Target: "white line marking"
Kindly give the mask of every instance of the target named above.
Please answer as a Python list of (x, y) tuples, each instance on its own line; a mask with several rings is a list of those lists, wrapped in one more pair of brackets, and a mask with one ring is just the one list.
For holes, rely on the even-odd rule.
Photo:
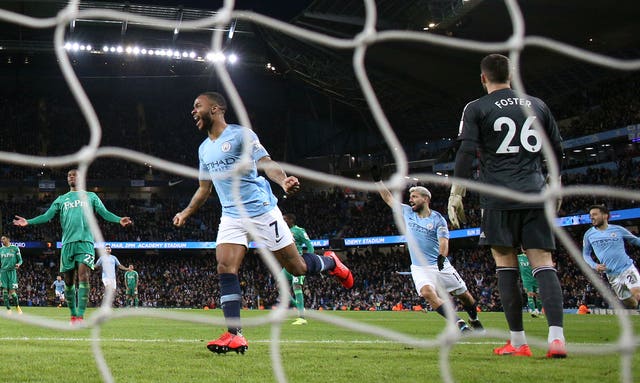
[[(58, 341), (69, 342), (84, 341), (88, 342), (92, 341), (107, 342), (140, 343), (201, 343), (206, 340), (190, 339), (145, 339), (123, 338), (102, 338), (102, 339), (70, 337), (0, 337), (0, 341)], [(333, 339), (331, 340), (280, 340), (280, 344), (337, 344), (341, 343), (352, 344), (397, 344), (401, 345), (403, 343), (385, 340), (343, 340)], [(500, 345), (505, 342), (487, 341), (461, 341), (456, 343), (462, 345)], [(583, 346), (600, 346), (611, 345), (611, 343), (571, 343)], [(273, 341), (267, 339), (259, 339), (257, 340), (249, 339), (249, 343), (269, 343)]]

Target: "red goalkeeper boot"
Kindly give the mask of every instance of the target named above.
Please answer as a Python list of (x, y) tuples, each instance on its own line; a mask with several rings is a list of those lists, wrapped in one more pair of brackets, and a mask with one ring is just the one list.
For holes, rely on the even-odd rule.
[(242, 334), (233, 334), (227, 331), (218, 338), (218, 339), (210, 341), (207, 345), (207, 348), (211, 351), (219, 354), (226, 353), (230, 351), (234, 351), (237, 353), (244, 353), (248, 348), (248, 344), (246, 340)]
[(512, 345), (509, 340), (504, 346), (494, 349), (493, 354), (507, 356), (505, 355), (520, 356), (531, 357), (532, 355), (530, 348), (527, 344), (522, 345), (516, 348)]
[(553, 342), (549, 345), (549, 349), (547, 354), (547, 358), (565, 358), (567, 357), (567, 353), (565, 344), (562, 340), (558, 339), (556, 339), (552, 341)]

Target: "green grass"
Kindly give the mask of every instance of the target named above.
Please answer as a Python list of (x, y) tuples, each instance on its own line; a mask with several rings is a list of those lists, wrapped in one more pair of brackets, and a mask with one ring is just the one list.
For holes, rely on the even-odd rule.
[[(107, 321), (102, 328), (102, 348), (116, 382), (275, 382), (269, 352), (270, 326), (248, 327), (244, 331), (250, 347), (246, 354), (215, 355), (204, 348), (207, 341), (218, 336), (224, 329), (220, 326), (144, 317), (127, 317)], [(394, 382), (441, 381), (438, 348), (426, 349), (395, 343), (383, 338), (351, 331), (309, 317), (309, 325), (291, 327), (289, 318), (282, 326), (281, 354), (288, 382)], [(3, 369), (0, 382), (99, 382), (101, 378), (91, 350), (90, 330), (60, 331), (21, 323), (0, 317), (0, 340)], [(452, 350), (449, 358), (454, 379), (463, 382), (620, 382), (620, 355), (592, 355), (572, 353), (565, 360), (549, 360), (544, 357), (546, 349), (532, 347), (534, 358), (497, 357), (492, 355), (491, 349), (502, 344), (504, 339), (488, 338), (464, 338)], [(324, 312), (331, 315), (396, 331), (425, 340), (435, 340), (445, 323), (436, 313), (404, 312)], [(614, 316), (589, 316), (567, 315), (565, 319), (565, 335), (572, 345), (587, 344), (594, 349), (616, 341), (619, 336), (619, 324)], [(25, 308), (25, 314), (60, 320), (64, 324), (68, 319), (68, 310), (53, 308)], [(525, 327), (530, 337), (546, 338), (546, 320), (525, 317)], [(481, 317), (486, 328), (506, 330), (503, 313), (482, 313)], [(174, 310), (181, 313), (210, 317), (221, 317), (221, 310)], [(632, 360), (634, 380), (640, 379), (640, 355), (636, 352)], [(640, 330), (640, 316), (631, 316), (635, 334)], [(242, 311), (245, 318), (264, 315), (268, 312)]]

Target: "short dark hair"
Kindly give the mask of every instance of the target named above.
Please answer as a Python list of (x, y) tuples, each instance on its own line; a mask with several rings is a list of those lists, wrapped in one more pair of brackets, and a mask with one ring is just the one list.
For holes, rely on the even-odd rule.
[(493, 83), (507, 83), (510, 79), (510, 61), (508, 57), (500, 54), (491, 54), (486, 56), (482, 59), (480, 64), (482, 73), (484, 73), (488, 80)]
[(111, 245), (107, 244), (106, 246), (105, 244), (105, 248), (111, 248)]
[(296, 220), (296, 218), (295, 214), (291, 213), (287, 213), (282, 216), (287, 218), (292, 221), (291, 222), (295, 224)]
[(227, 104), (226, 100), (222, 94), (215, 92), (211, 92), (207, 91), (200, 94), (201, 96), (205, 96), (211, 101), (215, 103), (222, 109), (226, 111), (227, 109)]
[(601, 213), (609, 215), (610, 212), (608, 208), (603, 204), (594, 204), (589, 207), (589, 212), (594, 209), (596, 209), (600, 210)]

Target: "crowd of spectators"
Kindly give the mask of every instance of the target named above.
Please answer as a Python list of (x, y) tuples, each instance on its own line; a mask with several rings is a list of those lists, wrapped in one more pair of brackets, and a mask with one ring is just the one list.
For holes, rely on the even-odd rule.
[(561, 124), (561, 132), (564, 140), (614, 129), (637, 123), (640, 119), (640, 76), (634, 74), (615, 81), (607, 81), (594, 88), (578, 90), (572, 97), (567, 97), (565, 102), (551, 108), (558, 120), (567, 120)]
[[(328, 239), (338, 237), (361, 237), (400, 234), (391, 211), (376, 193), (358, 191), (337, 187), (321, 191), (304, 192), (292, 197), (280, 196), (279, 207), (283, 212), (295, 214), (298, 218), (298, 224), (306, 229), (312, 239)], [(133, 227), (122, 229), (118, 225), (101, 224), (104, 235), (112, 241), (141, 241), (145, 242), (168, 241), (210, 241), (214, 239), (221, 212), (219, 204), (213, 197), (182, 228), (172, 226), (172, 217), (189, 203), (191, 189), (184, 193), (177, 193), (163, 198), (151, 193), (148, 198), (102, 198), (108, 209), (116, 214), (131, 216), (135, 223)], [(18, 195), (10, 195), (4, 200), (0, 200), (0, 213), (6, 234), (21, 241), (34, 241), (57, 242), (61, 237), (60, 228), (55, 219), (52, 224), (33, 226), (22, 228), (13, 227), (10, 223), (14, 215), (33, 217), (47, 210), (57, 195), (50, 193), (35, 195), (25, 193)], [(616, 170), (596, 167), (587, 169), (585, 173), (570, 173), (563, 176), (563, 186), (610, 186), (636, 189), (640, 184), (640, 171), (629, 159), (619, 162)], [(559, 216), (565, 216), (586, 213), (589, 206), (604, 203), (612, 210), (636, 207), (638, 201), (593, 195), (565, 196)], [(478, 227), (480, 223), (479, 194), (470, 191), (465, 199), (465, 208), (468, 221), (464, 227)], [(448, 186), (433, 184), (427, 185), (432, 194), (431, 208), (446, 215), (447, 208)]]
[[(381, 248), (348, 249), (345, 255), (357, 278), (353, 291), (345, 291), (333, 279), (320, 276), (309, 278), (305, 290), (309, 308), (389, 309), (399, 303), (408, 308), (425, 303), (416, 294), (410, 277), (396, 272), (409, 270), (409, 258), (405, 247)], [(160, 307), (215, 307), (218, 294), (218, 284), (215, 269), (215, 258), (210, 251), (177, 253), (161, 252), (155, 255), (125, 254), (118, 256), (123, 264), (133, 263), (140, 274), (140, 298), (143, 306)], [(302, 194), (280, 200), (281, 210), (296, 214), (300, 225), (306, 228), (312, 238), (322, 238), (394, 235), (399, 233), (391, 211), (376, 193), (359, 192), (347, 189), (334, 188), (325, 191)], [(123, 229), (116, 225), (100, 225), (108, 241), (214, 241), (220, 209), (216, 201), (210, 200), (185, 227), (178, 229), (171, 225), (171, 217), (188, 202), (190, 195), (178, 195), (163, 199), (153, 195), (148, 199), (106, 199), (105, 204), (111, 211), (132, 216), (136, 224), (130, 229)], [(485, 311), (501, 310), (493, 268), (486, 249), (452, 246), (452, 262), (463, 276), (470, 290)], [(42, 213), (51, 203), (56, 195), (47, 194), (40, 198), (26, 194), (0, 201), (4, 233), (16, 241), (59, 241), (60, 231), (58, 222), (21, 228), (10, 225), (14, 213), (29, 217)], [(26, 305), (45, 305), (51, 303), (49, 286), (57, 274), (58, 254), (38, 256), (28, 255), (20, 273), (21, 296)], [(246, 308), (270, 307), (278, 301), (276, 280), (260, 261), (259, 256), (251, 251), (240, 274)], [(582, 274), (571, 257), (561, 247), (555, 254), (565, 299), (565, 307), (574, 307), (580, 300), (597, 307), (606, 305)], [(584, 184), (638, 187), (638, 170), (628, 161), (621, 161), (615, 170), (598, 168), (566, 176), (563, 182), (568, 185)], [(637, 206), (634, 201), (588, 196), (565, 198), (561, 214), (584, 214), (590, 204), (604, 202), (613, 209)], [(433, 193), (432, 208), (446, 214), (447, 186), (428, 185)], [(479, 225), (478, 198), (472, 193), (466, 200), (468, 228)], [(101, 302), (103, 289), (97, 272), (92, 275), (90, 302), (95, 305)], [(585, 226), (573, 231), (574, 239), (579, 245)], [(122, 294), (118, 294), (115, 305), (122, 305)], [(633, 249), (632, 255), (637, 258), (638, 252)]]
[[(332, 277), (316, 276), (307, 278), (304, 288), (307, 308), (331, 310), (389, 310), (399, 304), (407, 310), (419, 305), (427, 308), (426, 302), (416, 293), (411, 277), (402, 272), (409, 272), (410, 260), (406, 246), (351, 248), (341, 253), (354, 273), (355, 283), (353, 290), (345, 290)], [(157, 307), (214, 308), (218, 306), (219, 294), (215, 257), (211, 250), (195, 252), (173, 252), (165, 251), (158, 254), (119, 253), (115, 249), (113, 253), (125, 265), (133, 264), (139, 275), (139, 296), (142, 307)], [(481, 311), (501, 311), (502, 307), (498, 295), (494, 267), (488, 249), (476, 247), (458, 247), (453, 243), (450, 259), (465, 281), (472, 295), (478, 300)], [(42, 306), (54, 304), (53, 292), (50, 286), (58, 273), (58, 254), (52, 251), (47, 254), (24, 256), (24, 263), (19, 272), (20, 296), (24, 306)], [(240, 271), (240, 279), (243, 292), (243, 306), (248, 309), (270, 308), (279, 302), (276, 278), (267, 268), (254, 250), (250, 250)], [(565, 308), (576, 308), (579, 302), (584, 302), (592, 307), (607, 307), (601, 296), (579, 269), (575, 260), (561, 247), (553, 254), (563, 290)], [(93, 272), (91, 278), (90, 306), (100, 305), (105, 290), (100, 280), (100, 272)], [(123, 273), (118, 276), (118, 292), (113, 305), (121, 308), (124, 304)], [(630, 254), (634, 259), (638, 259), (640, 251), (633, 247)], [(578, 232), (573, 239), (579, 243), (581, 239)]]
[[(101, 124), (101, 145), (122, 147), (186, 165), (194, 166), (198, 163), (195, 151), (203, 137), (197, 133), (190, 115), (190, 108), (194, 95), (192, 90), (177, 88), (163, 94), (162, 103), (157, 96), (163, 89), (160, 84), (131, 92), (131, 82), (121, 81), (116, 84), (109, 83), (109, 92), (105, 92), (102, 85), (86, 83), (87, 92)], [(0, 148), (5, 151), (50, 156), (70, 154), (79, 150), (89, 142), (89, 130), (86, 121), (64, 83), (46, 89), (22, 87), (11, 90), (0, 90), (0, 114), (6, 131), (17, 133), (0, 135)], [(621, 80), (605, 81), (589, 89), (582, 89), (551, 107), (559, 121), (563, 138), (568, 139), (627, 126), (640, 121), (640, 75), (630, 75)], [(247, 105), (254, 130), (258, 133), (263, 143), (275, 159), (284, 161), (286, 154), (282, 140), (288, 128), (280, 113), (270, 113), (259, 105)], [(130, 178), (143, 178), (151, 173), (146, 165), (111, 158), (108, 162), (99, 160), (91, 165), (91, 176), (101, 179), (125, 175)], [(4, 164), (0, 172), (11, 179), (51, 178), (59, 179), (64, 177), (64, 169), (36, 168)], [(439, 162), (452, 162), (456, 153), (454, 147), (439, 146), (436, 152), (412, 154), (412, 150), (408, 150), (409, 160), (417, 160), (423, 157), (439, 158)], [(154, 172), (155, 177), (171, 175)], [(366, 163), (355, 154), (356, 161)], [(228, 121), (237, 121), (232, 114)], [(387, 153), (389, 161), (394, 158)], [(62, 126), (65, 134), (60, 134)]]
[[(189, 113), (193, 95), (177, 89), (162, 94), (162, 105), (178, 105), (173, 109), (158, 107), (158, 91), (151, 89), (144, 95), (127, 91), (124, 83), (119, 85), (118, 102), (113, 102), (113, 93), (90, 93), (90, 98), (102, 125), (101, 146), (119, 146), (189, 166), (197, 165), (196, 150), (203, 136), (184, 132), (196, 131)], [(75, 153), (90, 141), (87, 123), (65, 89), (48, 89), (38, 95), (32, 90), (0, 91), (0, 114), (6, 134), (0, 135), (0, 150), (47, 156)], [(381, 248), (349, 249), (344, 255), (357, 278), (355, 288), (348, 292), (332, 279), (320, 276), (309, 278), (305, 290), (310, 308), (389, 309), (399, 303), (408, 308), (425, 303), (416, 295), (411, 278), (396, 272), (409, 270), (409, 258), (405, 247)], [(377, 194), (335, 187), (313, 189), (314, 185), (293, 197), (279, 196), (281, 211), (294, 214), (313, 239), (397, 235), (399, 231), (391, 211)], [(219, 294), (214, 257), (210, 250), (197, 253), (142, 255), (122, 254), (119, 259), (125, 264), (133, 263), (140, 274), (140, 297), (143, 307), (192, 307), (215, 306)], [(187, 192), (132, 198), (124, 191), (118, 196), (113, 192), (102, 198), (108, 209), (116, 214), (131, 216), (136, 225), (126, 229), (107, 224), (100, 226), (108, 241), (214, 241), (220, 214), (219, 204), (212, 198), (182, 229), (172, 226), (172, 216), (188, 203), (194, 189)], [(632, 76), (624, 81), (608, 82), (601, 87), (582, 91), (565, 104), (554, 106), (565, 139), (625, 126), (640, 121), (640, 77)], [(16, 241), (57, 242), (61, 237), (59, 222), (17, 229), (10, 223), (15, 213), (30, 218), (43, 213), (58, 195), (52, 193), (30, 192), (17, 188), (0, 201), (0, 223), (3, 232)], [(451, 259), (484, 311), (501, 310), (493, 268), (486, 249), (453, 246)], [(610, 158), (616, 165), (612, 168), (591, 167), (584, 172), (566, 173), (563, 185), (605, 185), (635, 189), (640, 185), (640, 173), (633, 160), (639, 153), (633, 145), (630, 150), (617, 152)], [(57, 253), (37, 255), (25, 255), (25, 266), (19, 271), (21, 299), (29, 306), (51, 304), (50, 286), (58, 271)], [(240, 272), (245, 306), (249, 308), (270, 307), (278, 301), (275, 279), (252, 251)], [(562, 248), (555, 253), (565, 298), (565, 307), (574, 307), (579, 300), (595, 306), (606, 305), (578, 269), (574, 261)], [(160, 172), (148, 165), (115, 158), (100, 158), (90, 165), (90, 178), (102, 180), (121, 179), (170, 179), (171, 175)], [(281, 116), (250, 115), (264, 144), (277, 161), (284, 157), (285, 124)], [(589, 195), (565, 197), (560, 215), (584, 214), (593, 203), (604, 203), (612, 210), (638, 206), (636, 201)], [(38, 168), (1, 163), (0, 180), (65, 179), (66, 170), (45, 165)], [(465, 200), (467, 227), (478, 227), (480, 222), (478, 194), (470, 191)], [(433, 193), (432, 208), (445, 214), (449, 186), (426, 185)], [(92, 274), (90, 301), (93, 305), (101, 303), (103, 289), (97, 272)], [(439, 157), (450, 162), (456, 150), (448, 149)], [(115, 305), (122, 305), (121, 289)], [(581, 233), (575, 232), (574, 238), (579, 244)]]

